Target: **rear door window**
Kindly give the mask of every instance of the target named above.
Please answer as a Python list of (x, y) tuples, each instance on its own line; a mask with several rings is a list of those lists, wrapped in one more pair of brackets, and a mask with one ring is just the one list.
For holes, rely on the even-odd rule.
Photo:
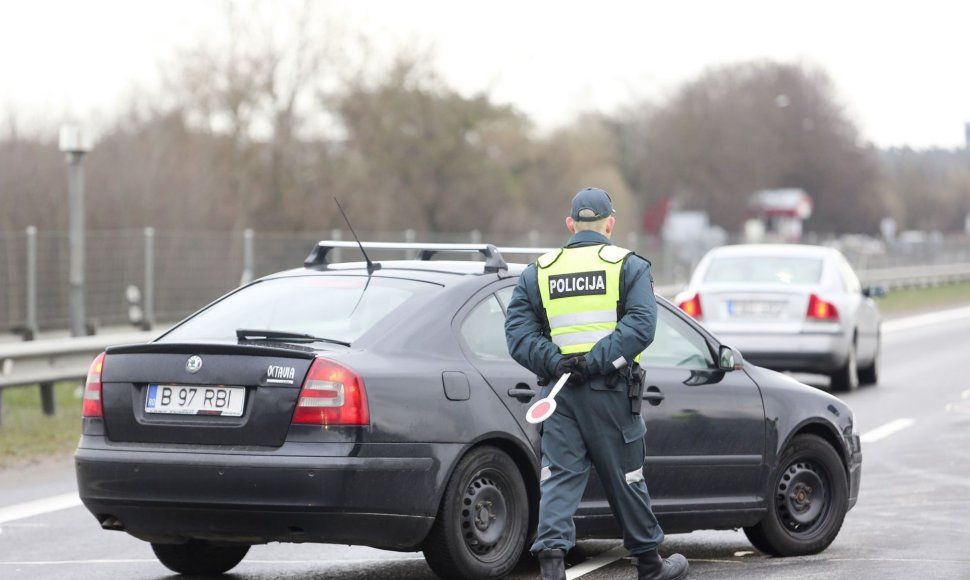
[(505, 331), (505, 309), (495, 294), (490, 294), (472, 309), (461, 325), (461, 334), (469, 349), (479, 358), (492, 360), (503, 359), (511, 360), (507, 345)]

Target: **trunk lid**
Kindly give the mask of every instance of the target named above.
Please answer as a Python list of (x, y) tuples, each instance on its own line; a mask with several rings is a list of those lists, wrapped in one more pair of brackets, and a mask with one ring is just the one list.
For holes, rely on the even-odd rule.
[(120, 442), (257, 446), (280, 446), (285, 440), (304, 378), (317, 353), (315, 349), (284, 343), (253, 342), (242, 344), (220, 343), (155, 343), (108, 348), (102, 377), (105, 432), (109, 440)]
[(700, 291), (700, 296), (704, 322), (713, 332), (748, 332), (793, 334), (801, 331), (805, 322), (808, 302), (813, 287), (804, 287), (780, 288), (776, 285), (765, 285), (761, 287), (748, 284), (743, 287), (727, 287), (705, 288)]

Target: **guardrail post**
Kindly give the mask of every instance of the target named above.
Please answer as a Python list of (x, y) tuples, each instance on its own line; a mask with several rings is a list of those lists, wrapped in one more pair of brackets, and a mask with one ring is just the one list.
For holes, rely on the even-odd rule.
[(34, 340), (38, 333), (36, 300), (37, 296), (36, 278), (37, 268), (37, 228), (33, 226), (26, 227), (26, 246), (27, 250), (26, 279), (26, 315), (24, 335), (24, 340)]
[(43, 413), (48, 416), (53, 416), (56, 412), (56, 404), (54, 394), (54, 384), (49, 382), (39, 384), (40, 390), (41, 404)]
[(154, 257), (154, 242), (155, 230), (151, 227), (146, 227), (144, 231), (144, 289), (142, 330), (150, 330), (153, 326), (155, 322), (154, 309), (154, 288), (155, 284)]

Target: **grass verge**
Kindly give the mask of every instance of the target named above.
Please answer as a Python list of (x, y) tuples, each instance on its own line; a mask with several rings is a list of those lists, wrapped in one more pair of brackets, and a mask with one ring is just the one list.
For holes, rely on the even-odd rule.
[(884, 316), (896, 316), (925, 311), (965, 305), (970, 304), (970, 283), (962, 283), (935, 287), (900, 289), (890, 291), (886, 297), (876, 300), (877, 305)]
[(3, 420), (0, 426), (0, 469), (39, 463), (49, 458), (59, 458), (71, 453), (77, 445), (81, 422), (81, 397), (79, 382), (63, 382), (55, 385), (56, 414), (52, 416), (45, 415), (42, 411), (39, 388), (35, 386), (3, 389)]

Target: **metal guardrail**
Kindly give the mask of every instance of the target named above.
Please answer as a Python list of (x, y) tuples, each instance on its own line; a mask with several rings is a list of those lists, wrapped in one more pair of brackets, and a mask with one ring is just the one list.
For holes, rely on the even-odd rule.
[[(0, 343), (0, 424), (2, 424), (3, 392), (4, 388), (39, 385), (42, 407), (45, 414), (52, 415), (55, 411), (53, 392), (53, 384), (59, 381), (84, 379), (91, 362), (97, 355), (111, 345), (146, 342), (158, 336), (162, 330), (108, 334), (82, 337), (49, 339), (25, 342)], [(970, 281), (970, 263), (865, 270), (857, 272), (864, 285), (879, 285), (892, 289), (896, 288), (919, 287)], [(670, 299), (686, 284), (674, 284), (655, 287), (656, 293)]]
[(141, 331), (69, 338), (61, 338), (22, 342), (0, 343), (0, 425), (3, 419), (3, 392), (4, 388), (39, 385), (42, 409), (45, 415), (53, 415), (56, 411), (53, 389), (54, 382), (67, 380), (84, 379), (93, 359), (108, 346), (149, 341), (159, 335), (160, 331)]
[(861, 270), (857, 273), (864, 285), (882, 285), (889, 289), (917, 287), (923, 287), (970, 281), (970, 263), (960, 263), (956, 264), (932, 265)]

